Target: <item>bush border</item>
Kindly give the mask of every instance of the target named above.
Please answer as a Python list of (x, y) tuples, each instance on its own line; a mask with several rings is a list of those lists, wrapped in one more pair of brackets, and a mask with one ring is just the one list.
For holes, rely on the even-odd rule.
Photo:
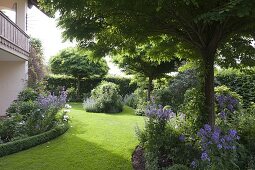
[(0, 157), (1, 157), (15, 153), (19, 152), (20, 151), (28, 149), (51, 140), (63, 134), (69, 129), (69, 125), (65, 123), (57, 126), (54, 128), (50, 130), (40, 134), (26, 138), (14, 141), (2, 144), (0, 144)]

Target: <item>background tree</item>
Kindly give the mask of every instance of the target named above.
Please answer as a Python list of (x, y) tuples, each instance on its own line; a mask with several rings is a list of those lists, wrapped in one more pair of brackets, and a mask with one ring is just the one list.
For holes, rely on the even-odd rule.
[[(129, 48), (131, 42), (139, 43), (144, 41), (150, 37), (160, 36), (164, 35), (174, 40), (177, 45), (182, 49), (193, 52), (194, 59), (201, 61), (204, 80), (205, 109), (204, 122), (208, 122), (213, 126), (215, 122), (214, 97), (214, 69), (215, 59), (227, 57), (226, 62), (234, 58), (239, 58), (239, 62), (243, 59), (247, 61), (251, 60), (255, 60), (254, 54), (236, 50), (236, 46), (227, 46), (226, 44), (237, 39), (241, 40), (254, 39), (255, 21), (255, 1), (249, 0), (202, 0), (158, 0), (154, 1), (142, 0), (124, 0), (120, 1), (108, 0), (87, 0), (81, 1), (51, 0), (40, 0), (43, 7), (49, 11), (52, 9), (60, 11), (61, 15), (59, 24), (64, 30), (65, 39), (75, 39), (84, 46), (96, 49), (97, 54), (102, 54), (124, 48)], [(232, 48), (231, 53), (235, 52), (235, 56), (217, 56), (217, 51)], [(247, 42), (241, 46), (247, 46), (252, 47), (250, 43)], [(253, 62), (244, 62), (247, 64), (253, 64)], [(169, 45), (168, 49), (172, 48)]]
[(114, 57), (114, 63), (118, 64), (118, 65), (122, 70), (128, 74), (133, 75), (140, 76), (148, 79), (147, 94), (147, 101), (150, 101), (151, 97), (151, 92), (153, 88), (153, 80), (167, 76), (166, 75), (166, 73), (171, 73), (169, 72), (177, 71), (178, 66), (181, 64), (181, 60), (177, 58), (167, 59), (170, 61), (165, 61), (159, 62), (154, 60), (154, 57), (150, 57), (151, 54), (153, 50), (151, 46), (149, 45), (145, 45), (141, 47), (137, 47), (135, 50), (135, 53), (131, 53), (123, 52)]
[(40, 40), (35, 38), (31, 38), (30, 43), (31, 44), (30, 48), (30, 52), (28, 64), (28, 86), (32, 87), (36, 85), (43, 80), (43, 79), (45, 75), (45, 68), (43, 62), (43, 53), (42, 44)]
[(105, 60), (100, 60), (96, 62), (89, 60), (88, 55), (83, 51), (79, 51), (78, 49), (74, 48), (63, 49), (58, 55), (52, 57), (50, 61), (50, 68), (53, 74), (61, 74), (73, 76), (77, 81), (77, 85), (76, 89), (77, 93), (77, 99), (80, 99), (80, 82), (82, 78), (101, 77), (105, 76), (107, 73), (109, 69)]

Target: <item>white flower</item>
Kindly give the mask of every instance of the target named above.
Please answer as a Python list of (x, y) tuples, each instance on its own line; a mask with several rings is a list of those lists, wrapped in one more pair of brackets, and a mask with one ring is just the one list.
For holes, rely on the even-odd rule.
[(67, 109), (71, 109), (73, 107), (68, 104), (65, 104), (65, 108)]
[(68, 115), (64, 115), (63, 117), (63, 121), (68, 121), (69, 120), (69, 116)]
[(62, 111), (65, 113), (69, 113), (71, 111), (67, 109), (66, 109)]

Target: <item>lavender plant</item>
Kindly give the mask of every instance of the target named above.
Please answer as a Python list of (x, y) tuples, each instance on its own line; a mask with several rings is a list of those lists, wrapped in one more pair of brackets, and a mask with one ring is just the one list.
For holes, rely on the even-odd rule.
[(67, 95), (66, 91), (62, 90), (59, 96), (55, 96), (54, 94), (50, 94), (46, 96), (40, 95), (39, 96), (37, 100), (37, 101), (39, 105), (40, 109), (44, 110), (48, 110), (50, 108), (54, 108), (59, 109), (63, 108), (65, 104), (67, 99)]
[(193, 168), (204, 169), (226, 169), (224, 168), (234, 169), (238, 168), (237, 164), (238, 160), (238, 151), (240, 148), (238, 141), (240, 138), (236, 130), (232, 129), (230, 129), (226, 131), (223, 130), (218, 127), (212, 128), (209, 124), (205, 124), (203, 128), (200, 129), (197, 133), (199, 143), (198, 144), (201, 151), (200, 159), (195, 160), (191, 163), (191, 167)]

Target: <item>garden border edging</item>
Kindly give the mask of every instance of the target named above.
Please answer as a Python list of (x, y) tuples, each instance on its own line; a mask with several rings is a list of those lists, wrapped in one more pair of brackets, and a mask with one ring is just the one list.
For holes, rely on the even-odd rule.
[(67, 124), (61, 124), (50, 130), (40, 134), (23, 139), (18, 140), (2, 144), (0, 144), (0, 157), (1, 157), (15, 153), (31, 148), (40, 144), (42, 144), (60, 136), (66, 132), (69, 128), (69, 125)]

